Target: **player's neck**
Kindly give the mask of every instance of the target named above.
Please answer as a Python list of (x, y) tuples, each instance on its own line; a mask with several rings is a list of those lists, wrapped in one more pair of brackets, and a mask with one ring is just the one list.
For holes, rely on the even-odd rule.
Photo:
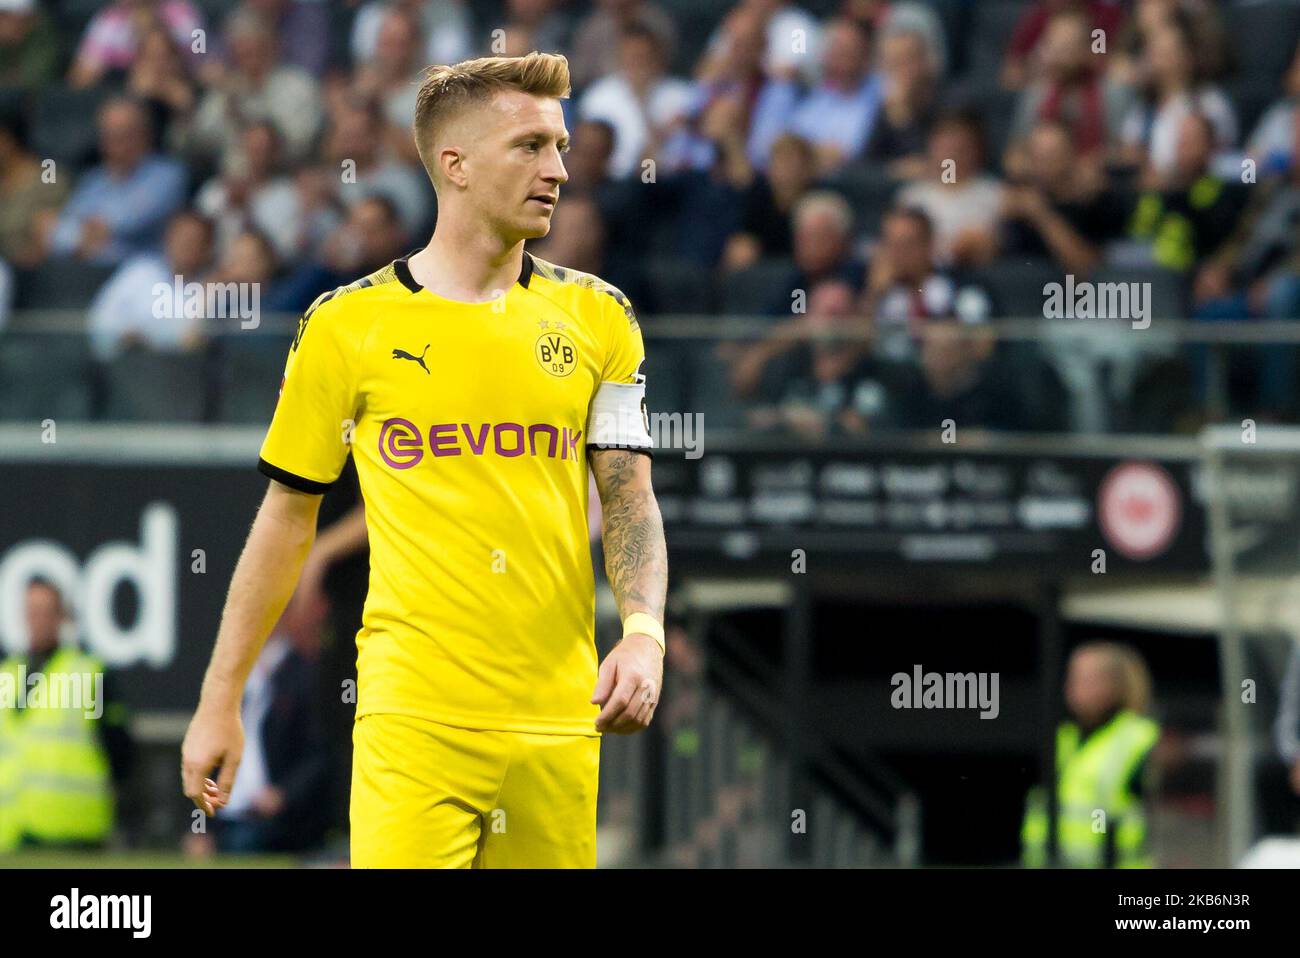
[(523, 241), (504, 247), (500, 240), (479, 236), (453, 235), (453, 231), (438, 228), (424, 249), (412, 255), (408, 263), (412, 276), (417, 283), (439, 296), (465, 302), (487, 302), (514, 285), (520, 275), (523, 263)]

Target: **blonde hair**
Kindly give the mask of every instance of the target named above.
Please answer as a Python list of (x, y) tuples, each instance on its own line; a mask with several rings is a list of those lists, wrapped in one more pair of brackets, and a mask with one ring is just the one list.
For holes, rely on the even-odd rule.
[(1149, 670), (1142, 656), (1129, 645), (1111, 641), (1094, 641), (1083, 644), (1075, 650), (1075, 654), (1086, 653), (1096, 653), (1102, 657), (1115, 682), (1117, 705), (1141, 715), (1147, 713), (1151, 704), (1152, 682)]
[(468, 60), (450, 66), (438, 65), (426, 69), (417, 96), (414, 124), (415, 143), (423, 164), (436, 185), (437, 158), (432, 149), (437, 132), (468, 107), (485, 103), (502, 90), (515, 90), (538, 96), (566, 99), (571, 91), (568, 61), (563, 55), (534, 52), (518, 57), (486, 57)]

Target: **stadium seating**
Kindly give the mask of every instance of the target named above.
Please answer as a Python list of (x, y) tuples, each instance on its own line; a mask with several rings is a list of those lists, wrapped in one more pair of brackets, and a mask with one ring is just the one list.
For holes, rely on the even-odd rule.
[(686, 410), (684, 363), (683, 353), (692, 348), (691, 344), (684, 344), (679, 340), (651, 340), (646, 341), (646, 397), (648, 410), (652, 413), (682, 411)]
[(1182, 318), (1186, 313), (1186, 304), (1184, 300), (1183, 279), (1179, 274), (1156, 267), (1129, 267), (1107, 266), (1099, 270), (1095, 278), (1098, 283), (1149, 283), (1151, 291), (1151, 315), (1154, 320), (1174, 320)]
[(1243, 78), (1276, 88), (1276, 80), (1286, 69), (1300, 39), (1300, 4), (1292, 0), (1273, 0), (1269, 2), (1234, 5), (1230, 12), (1226, 11), (1224, 18), (1236, 67)]
[(97, 110), (108, 94), (102, 87), (80, 90), (55, 87), (44, 91), (33, 103), (31, 118), (31, 147), (38, 156), (54, 158), (59, 164), (67, 164), (75, 170), (90, 165), (97, 151), (97, 134), (96, 118)]
[(286, 340), (277, 336), (248, 336), (235, 334), (220, 337), (214, 347), (220, 357), (217, 420), (224, 423), (266, 425), (273, 416), (288, 348)]
[[(1278, 91), (1275, 83), (1262, 82), (1254, 78), (1231, 80), (1224, 84), (1225, 92), (1235, 109), (1238, 123), (1240, 145), (1246, 146), (1253, 131), (1265, 112), (1278, 98)], [(1300, 8), (1297, 8), (1297, 16), (1300, 16)]]
[(129, 349), (103, 367), (106, 390), (105, 419), (126, 422), (158, 421), (195, 423), (203, 420), (207, 399), (207, 358), (203, 353), (169, 354), (142, 349)]
[(788, 302), (795, 272), (794, 264), (788, 260), (774, 260), (762, 261), (751, 267), (726, 275), (722, 281), (722, 311), (727, 315), (746, 316), (767, 314), (777, 302)]
[(900, 184), (891, 178), (880, 168), (863, 163), (850, 165), (843, 173), (827, 181), (824, 185), (843, 194), (850, 204), (855, 214), (854, 230), (856, 234), (873, 236), (878, 234), (882, 218), (891, 206)]
[(697, 345), (688, 344), (686, 350), (686, 361), (687, 383), (685, 409), (692, 413), (703, 414), (707, 429), (735, 429), (743, 425), (743, 411), (733, 395), (727, 374), (727, 365), (716, 355), (714, 343), (702, 342)]
[(973, 6), (973, 19), (968, 36), (967, 80), (974, 85), (984, 87), (995, 87), (1001, 70), (1004, 55), (1015, 25), (1028, 4), (1022, 0), (981, 0)]
[(1042, 317), (1045, 303), (1043, 287), (1049, 283), (1062, 281), (1063, 271), (1049, 260), (1038, 258), (1031, 259), (1001, 260), (994, 265), (972, 272), (970, 278), (987, 290), (992, 298), (997, 315), (1015, 319), (1032, 319)]
[(79, 310), (89, 306), (95, 295), (112, 274), (116, 267), (88, 264), (74, 259), (51, 259), (33, 269), (15, 271), (15, 309), (58, 309)]
[(646, 282), (652, 292), (656, 312), (662, 314), (697, 315), (713, 312), (711, 278), (709, 269), (702, 265), (677, 259), (655, 257), (647, 260), (644, 264)]
[(91, 417), (92, 401), (88, 345), (83, 336), (9, 331), (0, 336), (0, 420), (38, 422), (47, 418), (58, 420), (85, 420)]

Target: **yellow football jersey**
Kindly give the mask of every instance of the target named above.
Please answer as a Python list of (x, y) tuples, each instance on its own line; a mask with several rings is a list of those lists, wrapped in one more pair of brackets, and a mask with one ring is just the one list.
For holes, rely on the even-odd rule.
[(259, 471), (305, 492), (322, 493), (339, 475), (349, 454), (355, 457), (370, 540), (370, 580), (358, 645), (358, 714), (399, 713), (466, 728), (593, 735), (598, 707), (590, 703), (598, 666), (594, 640), (594, 581), (588, 534), (588, 445), (651, 448), (644, 402), (643, 342), (634, 311), (623, 293), (594, 276), (555, 266), (526, 254), (519, 281), (493, 303), (470, 304), (440, 297), (414, 281), (405, 257), (362, 279), (321, 296), (301, 318), (287, 360), (277, 408), (260, 452)]

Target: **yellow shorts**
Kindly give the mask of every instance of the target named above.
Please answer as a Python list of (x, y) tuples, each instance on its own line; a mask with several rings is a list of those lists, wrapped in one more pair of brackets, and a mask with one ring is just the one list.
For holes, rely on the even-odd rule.
[(464, 729), (397, 714), (366, 714), (355, 721), (350, 815), (352, 867), (374, 868), (594, 868), (596, 864), (596, 810), (600, 737)]

